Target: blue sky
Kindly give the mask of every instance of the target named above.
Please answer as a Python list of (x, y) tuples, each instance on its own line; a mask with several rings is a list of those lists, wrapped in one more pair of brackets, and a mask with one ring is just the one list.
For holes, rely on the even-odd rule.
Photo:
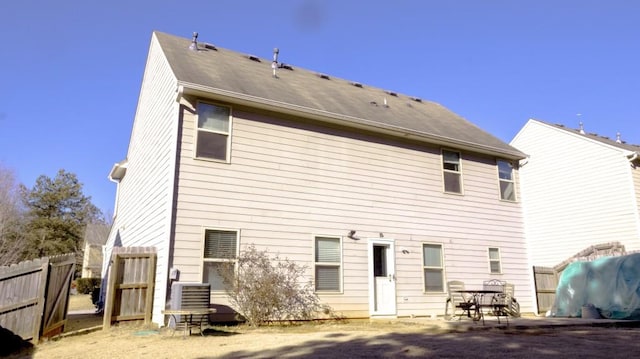
[(54, 176), (60, 168), (77, 174), (87, 195), (107, 214), (113, 213), (115, 185), (106, 178), (113, 164), (125, 158), (152, 30), (156, 30), (188, 38), (197, 30), (200, 41), (269, 59), (275, 46), (280, 49), (280, 62), (440, 103), (508, 143), (530, 117), (575, 128), (582, 120), (586, 131), (614, 138), (619, 131), (626, 142), (640, 144), (640, 2), (631, 0), (461, 0), (457, 1), (405, 0), (388, 1), (368, 0), (296, 0), (262, 1), (221, 0), (163, 1), (22, 0), (1, 2), (0, 12), (0, 165), (14, 170), (20, 182), (31, 188), (39, 175)]

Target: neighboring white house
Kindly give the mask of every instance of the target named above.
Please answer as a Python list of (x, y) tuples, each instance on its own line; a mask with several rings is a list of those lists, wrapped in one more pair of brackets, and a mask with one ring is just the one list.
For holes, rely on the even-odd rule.
[(520, 164), (520, 180), (525, 219), (525, 228), (531, 264), (539, 266), (554, 266), (592, 245), (617, 241), (623, 244), (627, 251), (640, 249), (640, 171), (637, 167), (640, 163), (640, 146), (623, 143), (619, 137), (615, 140), (593, 134), (586, 133), (581, 129), (572, 129), (532, 119), (528, 121), (510, 143), (528, 155)]
[(499, 279), (514, 283), (522, 312), (533, 312), (532, 272), (528, 264), (518, 185), (518, 163), (526, 155), (436, 103), (309, 71), (277, 61), (243, 54), (159, 32), (153, 33), (126, 159), (114, 165), (109, 177), (118, 184), (114, 222), (107, 246), (107, 254), (113, 246), (155, 246), (158, 252), (153, 321), (163, 324), (162, 310), (168, 301), (171, 268), (179, 271), (179, 281), (212, 283), (212, 302), (224, 307), (228, 302), (215, 269), (220, 262), (231, 260), (249, 243), (309, 267), (308, 275), (322, 301), (347, 317), (443, 315), (447, 280), (464, 280), (469, 287), (480, 287), (485, 279)]
[(88, 224), (85, 231), (84, 240), (83, 260), (82, 269), (82, 278), (100, 278), (102, 274), (103, 258), (103, 247), (108, 238), (110, 228), (108, 225), (98, 224)]

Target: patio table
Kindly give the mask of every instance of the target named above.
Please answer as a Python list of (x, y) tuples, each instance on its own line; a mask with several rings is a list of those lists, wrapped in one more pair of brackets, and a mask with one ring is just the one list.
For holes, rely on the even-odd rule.
[[(481, 309), (484, 306), (491, 306), (483, 304), (483, 299), (485, 295), (489, 294), (494, 295), (502, 292), (496, 290), (478, 289), (466, 289), (464, 290), (459, 290), (453, 291), (458, 293), (469, 294), (469, 298), (466, 302), (471, 305), (466, 306), (466, 309), (462, 308), (467, 312), (467, 316), (471, 318), (475, 321), (482, 320), (484, 326), (484, 317), (483, 313)], [(471, 310), (473, 310), (473, 317), (471, 314)]]

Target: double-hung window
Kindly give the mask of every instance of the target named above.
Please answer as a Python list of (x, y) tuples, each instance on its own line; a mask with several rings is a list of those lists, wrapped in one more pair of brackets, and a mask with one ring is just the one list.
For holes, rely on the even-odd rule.
[(316, 292), (341, 292), (341, 274), (342, 260), (341, 239), (338, 237), (322, 237), (320, 236), (315, 238), (315, 253), (314, 257), (315, 271), (315, 288)]
[(425, 292), (436, 292), (440, 293), (444, 291), (444, 274), (442, 245), (438, 244), (423, 244), (423, 264), (424, 284)]
[(490, 273), (494, 274), (498, 274), (501, 273), (501, 269), (500, 254), (499, 248), (489, 248), (488, 251), (489, 257), (489, 261)]
[(499, 177), (500, 196), (502, 200), (514, 201), (516, 200), (515, 193), (515, 184), (513, 172), (513, 166), (511, 162), (503, 160), (497, 160), (497, 164)]
[(202, 158), (225, 161), (229, 161), (231, 118), (230, 108), (201, 102), (197, 104), (197, 130), (196, 149), (195, 154), (196, 158)]
[(223, 291), (225, 287), (224, 279), (226, 274), (233, 273), (234, 269), (234, 265), (237, 259), (238, 251), (238, 231), (206, 229), (204, 236), (203, 271), (203, 283), (210, 283), (212, 291)]
[(452, 151), (446, 150), (442, 150), (443, 166), (444, 190), (445, 192), (454, 193), (462, 193), (462, 184), (461, 161), (461, 157), (459, 152)]

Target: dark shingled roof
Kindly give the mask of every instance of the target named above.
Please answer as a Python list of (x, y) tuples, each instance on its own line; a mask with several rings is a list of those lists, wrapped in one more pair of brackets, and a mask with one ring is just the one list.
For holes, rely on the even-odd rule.
[(453, 146), (463, 149), (513, 159), (525, 158), (523, 153), (435, 102), (421, 100), (366, 85), (356, 86), (354, 82), (341, 79), (292, 66), (292, 70), (277, 68), (278, 79), (272, 76), (272, 59), (250, 59), (248, 55), (199, 43), (199, 51), (188, 50), (191, 40), (159, 32), (154, 33), (179, 84), (185, 88), (198, 90), (204, 93), (223, 94), (229, 98), (241, 98), (247, 103), (266, 104), (274, 111), (281, 109), (314, 115), (318, 118), (348, 126), (352, 126), (401, 135), (436, 144)]
[(621, 143), (617, 142), (617, 138), (613, 139), (608, 137), (599, 135), (595, 133), (591, 133), (584, 131), (586, 133), (582, 134), (580, 133), (580, 129), (575, 129), (569, 128), (561, 124), (554, 124), (538, 120), (535, 120), (551, 126), (591, 139), (605, 144), (625, 150), (633, 152), (640, 152), (640, 145), (627, 143), (621, 140)]

